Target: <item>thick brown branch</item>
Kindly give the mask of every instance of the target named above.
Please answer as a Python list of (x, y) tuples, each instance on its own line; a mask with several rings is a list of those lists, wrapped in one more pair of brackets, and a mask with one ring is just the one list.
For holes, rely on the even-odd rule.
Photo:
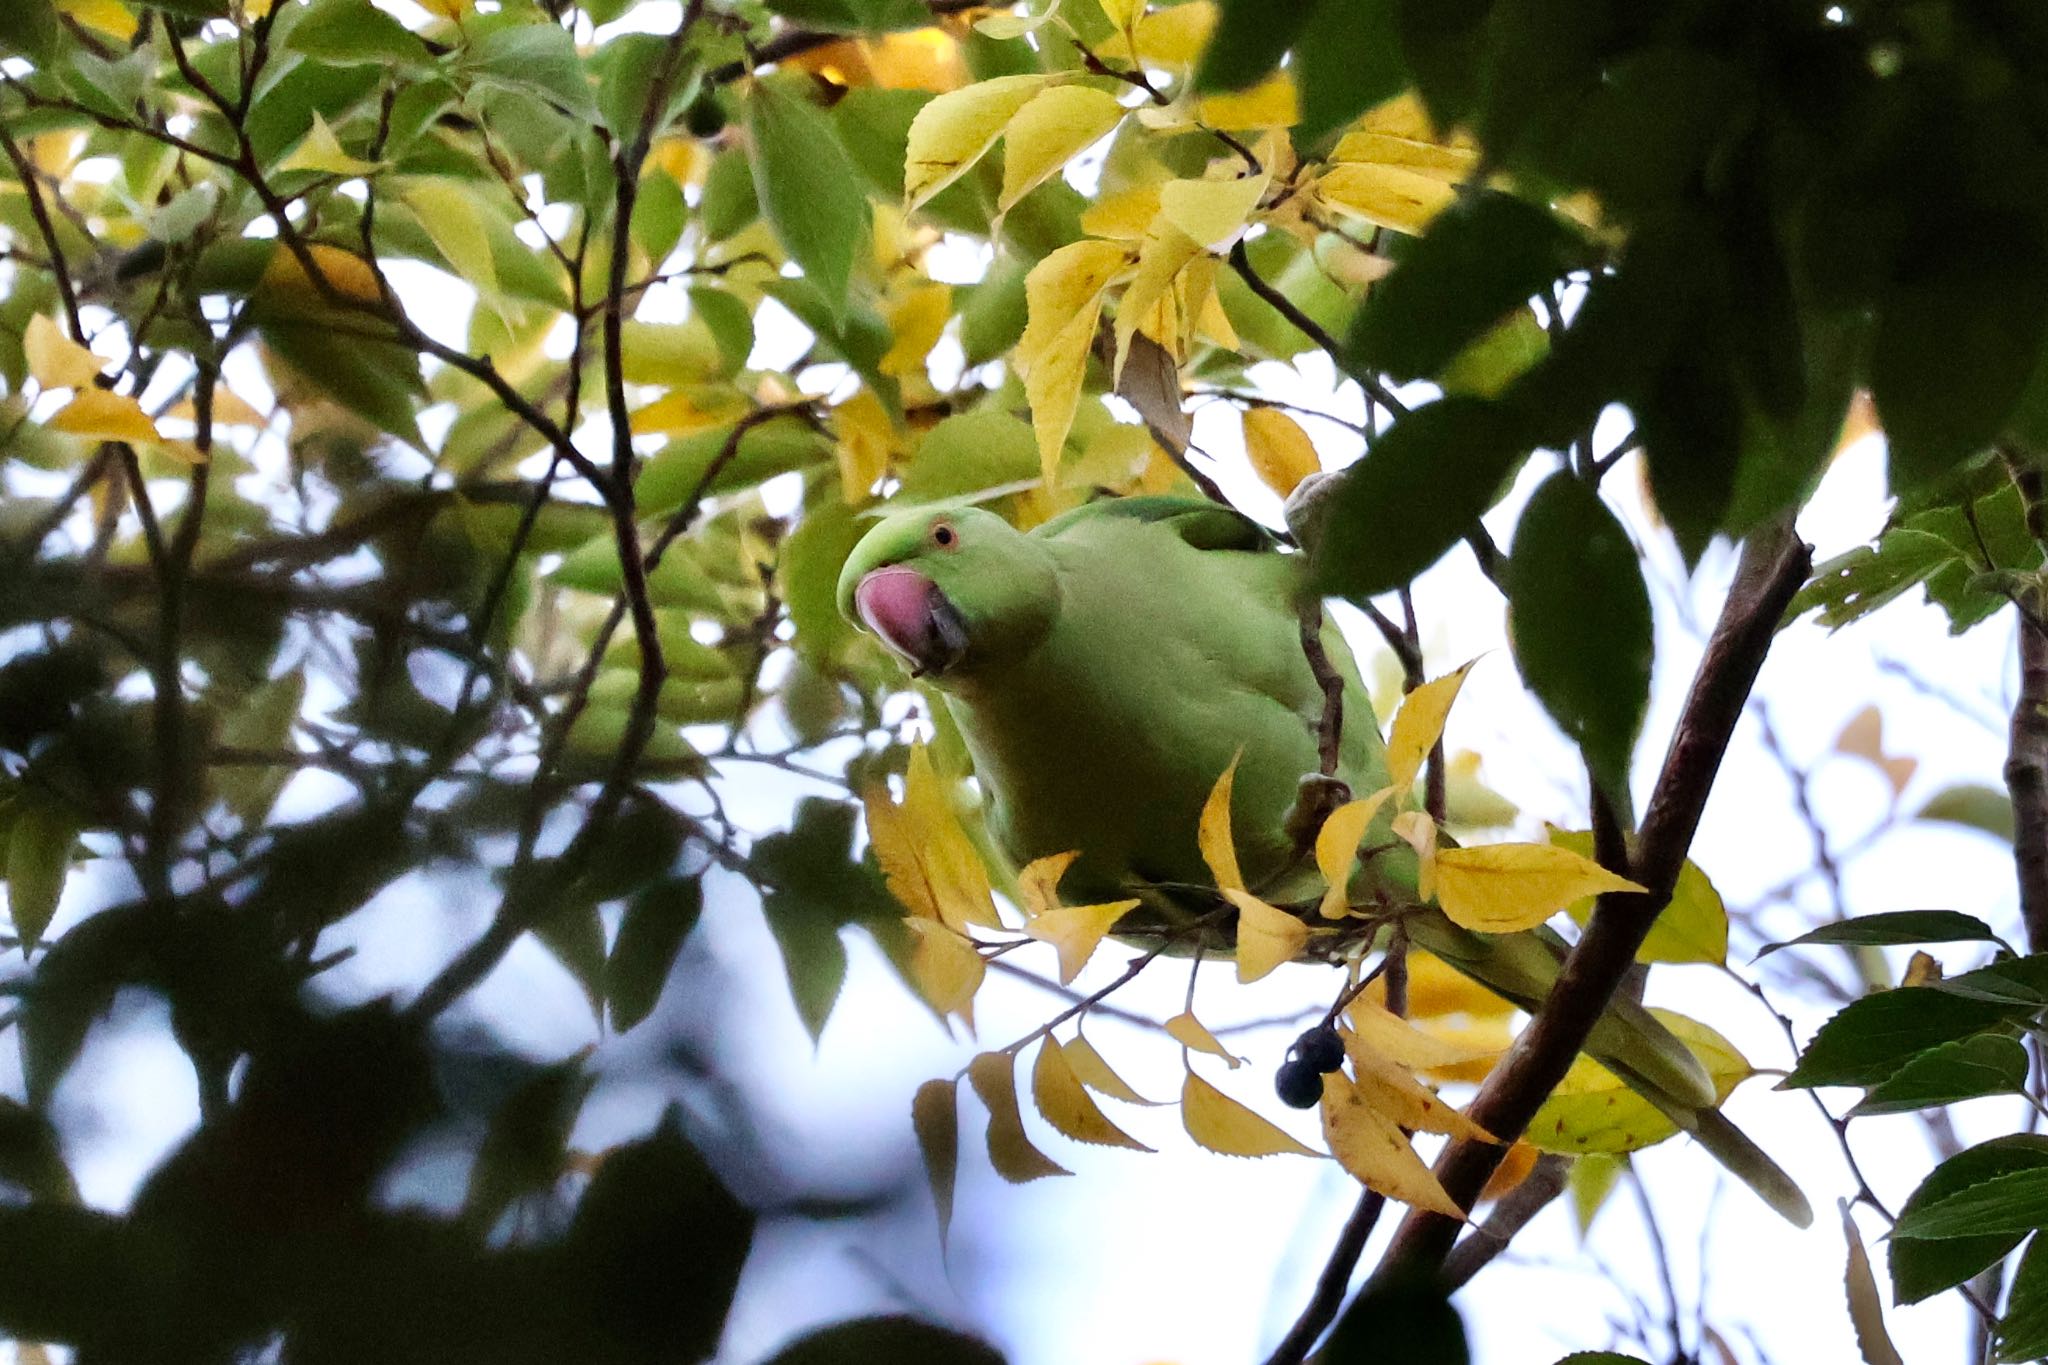
[[(1584, 936), (1569, 956), (1549, 996), (1468, 1109), (1472, 1120), (1507, 1141), (1521, 1135), (1535, 1111), (1566, 1072), (1628, 970), (1682, 868), (1726, 750), (1788, 602), (1807, 576), (1810, 552), (1786, 524), (1759, 531), (1750, 541), (1699, 669), (1643, 821), (1632, 875), (1648, 892), (1603, 896)], [(1439, 1215), (1413, 1213), (1405, 1220), (1378, 1273), (1383, 1276), (1441, 1267), (1460, 1225)], [(1452, 1199), (1469, 1209), (1507, 1149), (1490, 1143), (1453, 1142), (1436, 1163), (1436, 1173)]]
[[(2014, 811), (2014, 855), (2022, 916), (2032, 952), (2048, 951), (2048, 632), (2040, 623), (2040, 602), (2018, 615), (2019, 691), (2011, 717), (2005, 775)], [(2024, 502), (2028, 527), (2037, 540), (2048, 546), (2048, 505), (2044, 505), (2043, 475), (2031, 462), (2015, 459), (2008, 465)]]

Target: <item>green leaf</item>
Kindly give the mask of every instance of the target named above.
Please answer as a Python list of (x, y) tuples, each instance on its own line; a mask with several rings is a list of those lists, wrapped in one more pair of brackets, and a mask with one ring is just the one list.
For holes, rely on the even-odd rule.
[[(758, 423), (742, 434), (733, 457), (720, 467), (705, 491), (714, 496), (760, 483), (765, 479), (826, 459), (830, 449), (824, 437), (799, 417), (789, 416)], [(681, 438), (655, 454), (644, 465), (636, 487), (639, 511), (646, 516), (659, 515), (679, 508), (712, 470), (736, 428), (729, 423)]]
[(946, 417), (926, 434), (903, 476), (899, 500), (907, 504), (922, 504), (954, 498), (967, 498), (1038, 477), (1038, 454), (1030, 425), (1009, 413), (992, 408)]
[(1806, 1088), (1828, 1085), (1876, 1086), (1892, 1076), (1913, 1058), (1934, 1047), (2003, 1026), (2030, 1011), (2023, 1007), (1967, 998), (1931, 987), (1904, 987), (1865, 997), (1842, 1009), (1821, 1027), (1780, 1088)]
[(2014, 814), (2010, 794), (2001, 789), (1978, 783), (1961, 783), (1946, 788), (1934, 794), (1914, 814), (1913, 819), (1950, 824), (1976, 830), (2008, 844), (2012, 843), (2015, 832)]
[(26, 57), (39, 64), (47, 64), (56, 58), (63, 35), (62, 24), (51, 0), (10, 0), (0, 8), (0, 52), (12, 52)]
[(924, 27), (932, 23), (932, 11), (918, 0), (764, 0), (767, 9), (813, 28), (851, 32), (873, 32)]
[(283, 361), (302, 379), (345, 408), (389, 434), (417, 447), (421, 442), (414, 409), (420, 386), (418, 356), (396, 345), (348, 335), (320, 322), (309, 320), (258, 322), (260, 334), (275, 358)]
[(1767, 945), (1757, 955), (1757, 960), (1784, 948), (1808, 945), (1886, 946), (1929, 943), (1980, 941), (2005, 945), (1988, 924), (1974, 916), (1950, 910), (1921, 910), (1876, 913), (1822, 926), (1791, 940)]
[(1901, 528), (1886, 532), (1875, 546), (1858, 546), (1815, 567), (1812, 577), (1788, 605), (1788, 619), (1818, 609), (1820, 623), (1832, 630), (1856, 621), (1961, 560), (1949, 543), (1930, 533)]
[(1466, 1365), (1470, 1358), (1461, 1318), (1442, 1290), (1421, 1275), (1373, 1281), (1347, 1306), (1317, 1358), (1319, 1365), (1378, 1365), (1397, 1360), (1403, 1365)]
[(872, 214), (856, 172), (829, 119), (801, 97), (773, 82), (758, 83), (747, 101), (747, 124), (754, 154), (752, 163), (758, 201), (777, 237), (819, 293), (835, 323), (844, 323), (854, 263), (868, 234)]
[[(2023, 1234), (1994, 1234), (1933, 1240), (1894, 1237), (1889, 1247), (1895, 1301), (1903, 1305), (1919, 1302), (1967, 1280), (2004, 1257), (2019, 1243)], [(1910, 1217), (1980, 1183), (2010, 1172), (2048, 1169), (2048, 1137), (2020, 1133), (1980, 1144), (1944, 1161), (1920, 1184), (1901, 1210), (1901, 1217)]]
[(1329, 595), (1364, 596), (1392, 590), (1413, 580), (1469, 532), (1528, 452), (1509, 411), (1485, 400), (1455, 395), (1411, 412), (1376, 440), (1363, 459), (1340, 474), (1312, 555), (1317, 583)]
[[(533, 935), (577, 982), (595, 1014), (601, 1016), (605, 970), (604, 926), (598, 908), (586, 901), (553, 906), (533, 927)], [(595, 723), (617, 713), (589, 706), (581, 716)], [(617, 739), (613, 737), (610, 744), (595, 747), (617, 749)], [(657, 746), (650, 744), (650, 757), (658, 757)]]
[(1391, 275), (1375, 285), (1349, 336), (1348, 348), (1355, 364), (1405, 380), (1432, 377), (1467, 347), (1562, 274), (1585, 261), (1588, 252), (1576, 233), (1551, 211), (1500, 191), (1481, 190), (1459, 199), (1434, 219), (1424, 236), (1411, 246)]
[(2014, 1273), (2004, 1312), (1997, 1326), (1997, 1359), (2001, 1362), (2019, 1362), (2036, 1360), (2048, 1354), (2048, 1241), (2037, 1236), (2029, 1245)]
[(572, 36), (562, 27), (544, 21), (496, 28), (472, 45), (466, 54), (465, 66), (474, 79), (522, 95), (540, 97), (573, 118), (595, 120), (600, 113)]
[(1894, 1231), (1895, 1238), (1932, 1240), (2000, 1235), (2022, 1235), (2048, 1224), (2048, 1169), (2016, 1170), (1991, 1177), (1903, 1215)]
[(982, 1341), (936, 1326), (905, 1317), (873, 1317), (834, 1325), (806, 1335), (776, 1354), (766, 1365), (1003, 1365), (1003, 1356)]
[(667, 36), (651, 33), (621, 34), (600, 48), (591, 65), (598, 78), (596, 100), (604, 123), (621, 143), (633, 140), (644, 123), (657, 130), (666, 125), (679, 107), (696, 95), (697, 79), (671, 79), (664, 108), (649, 109), (658, 78), (670, 58), (671, 41)]
[(1901, 490), (1923, 484), (1992, 444), (2016, 409), (2048, 335), (2048, 254), (2032, 227), (1994, 220), (1963, 224), (1945, 236), (1940, 249), (1909, 254), (1907, 270), (1878, 300), (1876, 333), (1870, 365), (1870, 384), (1888, 440), (1893, 487)]
[(1650, 603), (1633, 543), (1592, 486), (1561, 470), (1546, 480), (1532, 497), (1518, 525), (1506, 572), (1513, 652), (1523, 678), (1561, 728), (1581, 747), (1591, 771), (1616, 802), (1627, 808), (1630, 758), (1647, 706), (1654, 643)]
[(508, 1207), (518, 1199), (551, 1191), (565, 1171), (568, 1140), (582, 1106), (598, 1077), (586, 1069), (587, 1048), (551, 1065), (539, 1067), (505, 1099), (493, 1115), (471, 1170), (464, 1215), (481, 1236), (487, 1236)]
[(24, 801), (14, 809), (7, 844), (6, 872), (9, 915), (25, 952), (35, 948), (57, 910), (81, 827), (69, 813), (55, 805)]
[(851, 857), (856, 808), (846, 803), (810, 797), (800, 804), (791, 830), (758, 841), (749, 864), (758, 883), (764, 887), (763, 911), (783, 953), (785, 967), (799, 1015), (815, 1039), (822, 1031), (844, 979), (847, 959), (839, 930), (854, 923), (873, 930), (899, 930), (900, 909), (874, 871)]
[(1983, 1034), (1940, 1045), (1911, 1059), (1891, 1077), (1871, 1089), (1849, 1114), (1858, 1117), (1905, 1112), (1987, 1096), (2019, 1093), (2024, 1087), (2029, 1064), (2025, 1047), (2015, 1038), (2001, 1034)]
[[(1683, 864), (1670, 901), (1661, 911), (1636, 956), (1642, 963), (1725, 963), (1727, 951), (1728, 917), (1724, 901), (1707, 874), (1688, 858)], [(1592, 832), (1551, 830), (1548, 841), (1592, 859), (1596, 855)], [(1581, 927), (1589, 922), (1595, 902), (1590, 898), (1567, 906), (1566, 911)]]
[(629, 901), (606, 965), (605, 980), (612, 1027), (621, 1032), (632, 1029), (653, 1011), (681, 948), (702, 913), (702, 885), (698, 877), (664, 879), (640, 891)]
[(316, 0), (293, 27), (284, 44), (287, 49), (337, 65), (359, 63), (424, 65), (430, 58), (423, 41), (395, 19), (364, 0)]
[(78, 1193), (73, 1177), (66, 1163), (58, 1133), (48, 1117), (11, 1098), (0, 1098), (0, 1178), (25, 1190), (39, 1201), (50, 1203), (77, 1203)]
[(1370, 108), (1398, 94), (1408, 80), (1401, 58), (1394, 0), (1322, 0), (1296, 42), (1292, 69), (1300, 89), (1301, 118), (1291, 134), (1299, 147), (1311, 148)]
[[(1276, 66), (1319, 7), (1311, 0), (1222, 0), (1218, 23), (1195, 74), (1195, 89), (1203, 91), (1232, 90), (1250, 87)], [(1324, 8), (1349, 9), (1348, 0), (1325, 0)]]
[(2048, 953), (2003, 959), (1957, 976), (1930, 983), (1930, 988), (1973, 1000), (2026, 1009), (2048, 1008)]
[(836, 593), (839, 571), (872, 523), (858, 519), (840, 499), (837, 486), (822, 486), (807, 507), (801, 522), (782, 546), (778, 577), (784, 591), (799, 653), (819, 667), (829, 667), (830, 662), (855, 634), (839, 612)]
[(713, 242), (722, 242), (748, 227), (759, 217), (760, 209), (749, 157), (735, 150), (722, 153), (714, 159), (706, 176), (699, 205), (698, 220), (707, 238)]

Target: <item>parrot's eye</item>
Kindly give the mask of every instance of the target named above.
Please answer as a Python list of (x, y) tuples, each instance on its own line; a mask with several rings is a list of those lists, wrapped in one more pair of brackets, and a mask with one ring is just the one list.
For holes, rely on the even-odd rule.
[(959, 533), (950, 523), (940, 522), (933, 527), (930, 534), (934, 544), (943, 549), (952, 549), (959, 543)]

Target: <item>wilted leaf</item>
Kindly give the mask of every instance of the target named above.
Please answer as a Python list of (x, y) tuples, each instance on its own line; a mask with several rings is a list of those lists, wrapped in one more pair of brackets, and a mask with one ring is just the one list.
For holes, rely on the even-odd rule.
[(1133, 1090), (1106, 1062), (1085, 1036), (1078, 1035), (1064, 1045), (1067, 1062), (1077, 1078), (1090, 1089), (1127, 1103), (1151, 1107), (1160, 1103), (1146, 1099)]
[(1247, 219), (1260, 200), (1269, 182), (1264, 174), (1226, 180), (1184, 179), (1169, 181), (1160, 188), (1160, 215), (1198, 248), (1213, 251), (1227, 244), (1243, 231)]
[(912, 1111), (913, 1124), (938, 1216), (942, 1247), (949, 1231), (958, 1161), (957, 1080), (935, 1079), (921, 1084), (913, 1098)]
[(1060, 457), (1078, 402), (1105, 290), (1113, 276), (1124, 268), (1128, 256), (1120, 244), (1086, 239), (1058, 249), (1039, 262), (1026, 276), (1027, 326), (1011, 357), (1024, 374), (1040, 456), (1041, 473), (1049, 489), (1055, 483)]
[(1884, 1321), (1882, 1303), (1869, 1259), (1847, 1201), (1840, 1201), (1840, 1211), (1847, 1247), (1845, 1286), (1849, 1313), (1861, 1356), (1867, 1365), (1905, 1365), (1892, 1341)]
[(1044, 1177), (1070, 1174), (1032, 1144), (1023, 1127), (1015, 1087), (1013, 1054), (987, 1051), (972, 1059), (967, 1072), (974, 1091), (991, 1113), (986, 1142), (990, 1159), (997, 1173), (1010, 1183), (1023, 1183)]
[(1038, 1111), (1055, 1130), (1082, 1143), (1126, 1148), (1146, 1152), (1154, 1150), (1130, 1137), (1110, 1121), (1093, 1100), (1071, 1066), (1060, 1042), (1049, 1036), (1042, 1042), (1033, 1071), (1033, 1098)]
[(1217, 779), (1204, 805), (1198, 824), (1198, 843), (1203, 858), (1220, 890), (1245, 890), (1245, 885), (1235, 851), (1231, 827), (1232, 794), (1235, 770), (1241, 754), (1241, 750)]
[[(1721, 963), (1726, 961), (1728, 921), (1725, 903), (1703, 870), (1688, 858), (1683, 864), (1669, 903), (1662, 909), (1637, 954), (1637, 960), (1646, 963)], [(1549, 842), (1590, 858), (1594, 852), (1594, 838), (1590, 831), (1569, 832), (1551, 828)], [(1582, 926), (1589, 922), (1595, 904), (1590, 897), (1567, 906), (1567, 913)]]
[(1258, 1157), (1286, 1154), (1320, 1156), (1258, 1114), (1220, 1092), (1191, 1071), (1186, 1075), (1181, 1100), (1183, 1123), (1192, 1140), (1204, 1148), (1227, 1156)]
[[(1566, 1154), (1631, 1152), (1665, 1140), (1679, 1131), (1678, 1126), (1596, 1060), (1581, 1054), (1530, 1123), (1525, 1137), (1542, 1150)], [(1719, 1102), (1755, 1071), (1731, 1042), (1710, 1027), (1672, 1011), (1657, 1009), (1651, 1013), (1669, 1028), (1702, 1063), (1713, 1083)]]
[(161, 439), (154, 423), (135, 398), (94, 387), (80, 390), (70, 403), (51, 418), (48, 424), (50, 430), (97, 441), (136, 442), (155, 442)]
[(1552, 845), (1522, 844), (1495, 844), (1439, 851), (1437, 855), (1437, 897), (1446, 914), (1460, 926), (1482, 932), (1509, 933), (1532, 928), (1581, 897), (1612, 892), (1642, 892), (1645, 888), (1570, 850)]
[(1192, 1013), (1184, 1012), (1164, 1022), (1164, 1030), (1184, 1047), (1223, 1059), (1235, 1070), (1244, 1060), (1231, 1054)]
[(1236, 951), (1238, 981), (1248, 983), (1260, 979), (1279, 966), (1296, 958), (1306, 943), (1309, 931), (1302, 920), (1275, 907), (1246, 891), (1224, 887), (1223, 894), (1238, 911)]
[(1366, 1187), (1417, 1208), (1465, 1222), (1465, 1213), (1447, 1194), (1394, 1119), (1381, 1112), (1340, 1072), (1326, 1074), (1321, 1112), (1326, 1139), (1339, 1163)]
[(962, 933), (970, 923), (997, 929), (1003, 926), (995, 910), (985, 867), (954, 813), (946, 790), (922, 744), (913, 748), (905, 781), (905, 796), (901, 807), (891, 802), (885, 788), (875, 785), (864, 794), (870, 837), (890, 890), (914, 913)]
[(1357, 865), (1360, 841), (1375, 815), (1395, 789), (1390, 786), (1367, 797), (1346, 803), (1330, 813), (1317, 835), (1315, 855), (1319, 870), (1328, 885), (1319, 912), (1326, 919), (1342, 919), (1348, 911), (1348, 885)]
[(1350, 1027), (1360, 1045), (1404, 1068), (1422, 1071), (1451, 1067), (1497, 1056), (1499, 1049), (1473, 1046), (1428, 1032), (1371, 1000), (1360, 997), (1346, 1011)]
[(987, 964), (970, 940), (946, 925), (932, 919), (912, 917), (903, 921), (915, 938), (909, 968), (911, 978), (928, 1004), (941, 1015), (959, 1013), (972, 1028), (972, 1003), (985, 975)]
[(1440, 1098), (1429, 1087), (1416, 1080), (1406, 1066), (1381, 1053), (1351, 1032), (1342, 1036), (1354, 1072), (1354, 1086), (1360, 1099), (1402, 1128), (1482, 1141), (1497, 1141), (1492, 1135)]
[(1068, 984), (1077, 976), (1115, 923), (1141, 902), (1134, 898), (1117, 902), (1076, 907), (1058, 907), (1041, 912), (1026, 921), (1022, 931), (1029, 937), (1054, 944), (1058, 950), (1061, 984)]

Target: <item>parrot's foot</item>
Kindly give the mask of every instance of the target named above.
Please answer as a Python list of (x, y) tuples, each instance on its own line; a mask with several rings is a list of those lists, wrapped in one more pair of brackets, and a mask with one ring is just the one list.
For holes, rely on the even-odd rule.
[(1324, 822), (1332, 812), (1352, 799), (1353, 794), (1349, 785), (1337, 778), (1320, 774), (1310, 774), (1301, 778), (1294, 804), (1286, 818), (1284, 829), (1299, 857), (1312, 848)]

